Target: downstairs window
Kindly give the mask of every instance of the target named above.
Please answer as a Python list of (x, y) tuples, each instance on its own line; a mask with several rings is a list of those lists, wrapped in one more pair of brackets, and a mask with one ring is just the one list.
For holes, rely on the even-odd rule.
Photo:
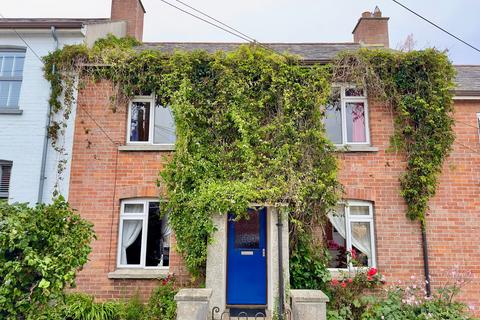
[(326, 244), (331, 256), (329, 267), (336, 269), (349, 269), (353, 267), (372, 267), (376, 266), (375, 253), (373, 208), (371, 203), (360, 201), (349, 201), (348, 203), (338, 205), (334, 211), (328, 214), (328, 222), (326, 227), (325, 238)]
[(170, 246), (170, 238), (171, 230), (169, 226), (167, 216), (160, 217), (160, 202), (155, 200), (140, 199), (122, 201), (121, 206), (118, 253), (118, 259), (117, 264), (119, 268), (168, 268), (169, 264)]

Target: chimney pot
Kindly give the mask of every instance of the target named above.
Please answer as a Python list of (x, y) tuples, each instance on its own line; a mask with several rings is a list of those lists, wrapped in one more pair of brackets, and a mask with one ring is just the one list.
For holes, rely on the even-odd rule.
[(382, 14), (380, 10), (377, 5), (373, 13), (367, 11), (363, 12), (356, 25), (353, 31), (354, 42), (359, 43), (366, 46), (382, 46), (388, 49), (389, 45), (388, 23), (389, 17), (382, 17)]
[(131, 36), (135, 38), (140, 41), (142, 41), (143, 35), (143, 26), (145, 10), (141, 1), (142, 0), (112, 0), (111, 7), (111, 20), (121, 20), (127, 22), (127, 35)]

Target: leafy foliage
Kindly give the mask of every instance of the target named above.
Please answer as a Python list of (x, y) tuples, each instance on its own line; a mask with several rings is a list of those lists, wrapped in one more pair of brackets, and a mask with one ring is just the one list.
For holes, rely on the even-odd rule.
[(144, 314), (141, 320), (154, 320), (158, 319), (167, 320), (174, 320), (176, 316), (176, 303), (174, 297), (178, 290), (175, 285), (175, 279), (169, 276), (167, 279), (163, 280), (161, 285), (155, 289), (148, 302), (146, 306)]
[(303, 234), (299, 238), (296, 249), (292, 254), (289, 261), (290, 267), (290, 284), (292, 288), (305, 289), (310, 289), (326, 291), (327, 285), (331, 278), (330, 272), (328, 269), (328, 262), (330, 258), (329, 252), (326, 248), (314, 243), (311, 236), (307, 234)]
[(37, 312), (31, 319), (40, 320), (174, 320), (176, 316), (176, 304), (173, 297), (178, 292), (173, 278), (170, 277), (161, 281), (161, 285), (155, 289), (147, 304), (142, 303), (138, 296), (134, 296), (130, 299), (126, 301), (114, 300), (109, 300), (102, 302), (96, 302), (92, 296), (80, 293), (67, 294), (64, 300), (51, 301), (41, 312)]
[(50, 65), (62, 66), (59, 80), (46, 69), (46, 76), (52, 83), (52, 104), (72, 88), (73, 82), (61, 78), (73, 71), (79, 72), (83, 79), (110, 80), (116, 89), (112, 101), (120, 104), (135, 94), (155, 94), (158, 103), (171, 108), (175, 119), (177, 137), (176, 150), (158, 181), (167, 191), (169, 217), (177, 238), (177, 245), (193, 275), (203, 275), (208, 244), (215, 230), (211, 217), (216, 214), (232, 213), (242, 217), (251, 203), (278, 205), (289, 215), (292, 265), (299, 267), (303, 258), (298, 252), (302, 251), (313, 262), (311, 269), (292, 270), (292, 283), (320, 287), (326, 271), (321, 268), (323, 257), (300, 243), (300, 236), (312, 233), (312, 226), (322, 221), (327, 211), (336, 204), (341, 187), (337, 180), (337, 162), (333, 154), (334, 148), (326, 137), (323, 125), (324, 105), (330, 93), (330, 82), (354, 82), (366, 87), (370, 98), (388, 101), (396, 116), (396, 132), (392, 140), (393, 146), (404, 149), (407, 157), (407, 171), (401, 179), (402, 193), (408, 204), (408, 217), (424, 222), (429, 200), (435, 193), (438, 175), (453, 142), (452, 97), (453, 68), (445, 54), (432, 49), (405, 53), (382, 50), (362, 50), (344, 53), (331, 65), (305, 67), (296, 58), (286, 58), (254, 46), (243, 46), (232, 52), (209, 54), (202, 51), (167, 54), (152, 50), (137, 51), (132, 48), (134, 41), (111, 38), (97, 43), (90, 51), (80, 46), (68, 46), (46, 58)]
[(429, 200), (435, 193), (443, 163), (451, 150), (454, 139), (452, 112), (453, 113), (452, 93), (455, 70), (445, 54), (433, 49), (400, 53), (382, 50), (370, 50), (364, 49), (356, 52), (349, 52), (341, 55), (336, 63), (333, 79), (337, 81), (357, 82), (366, 87), (369, 95), (388, 102), (393, 109), (396, 123), (396, 132), (392, 139), (392, 145), (404, 151), (407, 158), (406, 172), (401, 179), (402, 194), (408, 206), (407, 216), (413, 220), (418, 219), (424, 224)]
[(75, 272), (87, 262), (87, 257), (91, 250), (90, 243), (94, 237), (92, 225), (85, 221), (68, 206), (60, 197), (50, 205), (38, 205), (32, 208), (24, 204), (18, 204), (10, 205), (5, 202), (0, 202), (0, 319), (16, 319), (20, 316), (30, 316), (53, 300), (62, 299), (63, 289), (75, 283)]
[[(404, 288), (398, 287), (394, 287), (388, 290), (386, 298), (374, 298), (366, 299), (369, 303), (365, 311), (362, 315), (360, 319), (365, 320), (383, 319), (402, 320), (424, 320), (428, 319), (451, 320), (466, 320), (473, 319), (469, 314), (465, 305), (461, 303), (455, 302), (449, 299), (437, 292), (432, 298), (425, 298), (424, 294), (419, 294), (419, 289), (410, 287)], [(443, 290), (448, 290), (448, 287)], [(416, 297), (413, 299), (409, 297)]]

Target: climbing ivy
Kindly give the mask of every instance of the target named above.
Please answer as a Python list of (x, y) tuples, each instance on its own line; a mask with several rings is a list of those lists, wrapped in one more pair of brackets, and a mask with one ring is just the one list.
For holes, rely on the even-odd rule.
[(341, 81), (358, 83), (366, 87), (369, 95), (375, 99), (385, 101), (391, 108), (395, 118), (395, 133), (392, 137), (392, 148), (405, 152), (407, 163), (405, 172), (401, 178), (401, 193), (408, 205), (407, 215), (411, 220), (419, 219), (424, 228), (429, 199), (434, 196), (438, 182), (438, 176), (441, 171), (443, 164), (450, 151), (455, 138), (453, 130), (453, 105), (452, 100), (455, 70), (448, 58), (445, 54), (434, 49), (404, 53), (384, 50), (371, 50), (363, 49), (356, 52), (349, 52), (340, 55), (336, 62), (333, 78), (337, 81)]
[[(282, 56), (255, 46), (241, 46), (233, 52), (210, 54), (204, 51), (164, 53), (154, 50), (135, 50), (132, 39), (121, 40), (112, 37), (97, 43), (91, 50), (81, 46), (67, 46), (46, 57), (47, 66), (56, 65), (59, 75), (45, 68), (46, 76), (52, 84), (51, 106), (61, 105), (62, 95), (69, 97), (75, 81), (68, 81), (73, 74), (81, 74), (80, 82), (107, 79), (113, 83), (112, 106), (125, 105), (125, 100), (137, 94), (155, 94), (157, 104), (171, 107), (176, 125), (176, 149), (159, 177), (158, 184), (166, 188), (167, 210), (177, 239), (177, 248), (183, 255), (190, 271), (196, 275), (204, 275), (207, 247), (215, 230), (212, 215), (231, 213), (241, 217), (252, 203), (278, 206), (289, 218), (292, 257), (296, 254), (297, 246), (312, 241), (312, 227), (322, 223), (328, 210), (336, 204), (341, 194), (341, 186), (337, 179), (337, 164), (334, 147), (326, 137), (323, 121), (325, 104), (329, 96), (331, 82), (356, 83), (365, 87), (371, 99), (383, 100), (392, 108), (396, 121), (396, 129), (391, 146), (403, 149), (407, 158), (406, 172), (401, 179), (402, 193), (408, 204), (408, 216), (423, 222), (430, 198), (434, 195), (440, 170), (453, 142), (452, 100), (451, 96), (453, 69), (445, 54), (432, 49), (408, 53), (379, 50), (361, 50), (341, 54), (332, 64), (305, 66), (296, 58)], [(66, 100), (70, 106), (73, 100)]]

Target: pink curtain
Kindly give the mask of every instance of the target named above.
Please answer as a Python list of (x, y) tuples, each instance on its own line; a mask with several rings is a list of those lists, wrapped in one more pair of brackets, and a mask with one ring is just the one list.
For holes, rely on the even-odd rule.
[(352, 117), (353, 121), (352, 128), (352, 142), (366, 142), (365, 127), (365, 118), (364, 107), (363, 103), (356, 103), (354, 107), (352, 109)]

